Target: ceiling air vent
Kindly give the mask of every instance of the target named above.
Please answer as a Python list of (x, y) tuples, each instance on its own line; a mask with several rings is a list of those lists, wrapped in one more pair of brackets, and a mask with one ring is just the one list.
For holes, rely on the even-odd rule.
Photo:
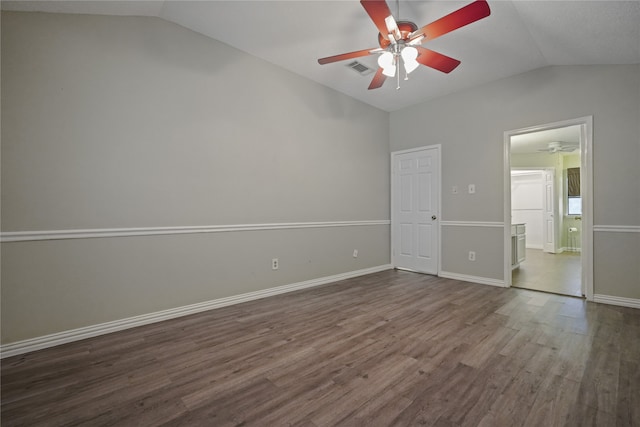
[(361, 75), (365, 76), (370, 74), (373, 73), (373, 70), (365, 65), (357, 61), (353, 61), (347, 64), (347, 66)]

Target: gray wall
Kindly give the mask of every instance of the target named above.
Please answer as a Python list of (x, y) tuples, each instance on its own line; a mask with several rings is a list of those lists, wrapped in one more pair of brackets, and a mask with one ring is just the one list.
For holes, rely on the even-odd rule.
[[(338, 221), (389, 220), (389, 125), (388, 114), (191, 31), (155, 18), (2, 12), (2, 232)], [(126, 237), (2, 243), (2, 343), (7, 343), (94, 324), (278, 286), (389, 264), (389, 225), (311, 229), (252, 231), (190, 235)], [(280, 258), (280, 270), (271, 271), (272, 257)], [(353, 249), (359, 249), (359, 258), (352, 258)]]
[[(389, 134), (392, 151), (442, 143), (442, 220), (502, 222), (503, 218), (503, 131), (591, 115), (594, 117), (594, 225), (640, 226), (640, 66), (585, 66), (544, 68), (430, 101), (390, 115), (181, 27), (155, 18), (78, 16), (2, 12), (2, 232), (333, 221), (389, 220)], [(132, 316), (387, 264), (389, 260), (389, 229), (387, 225), (182, 235), (103, 238), (2, 243), (2, 344)], [(444, 226), (442, 232), (442, 270), (458, 274), (503, 280), (502, 228)], [(640, 298), (640, 233), (595, 232), (594, 239), (595, 294)], [(450, 194), (454, 184), (463, 190), (469, 182), (476, 184), (476, 194)], [(281, 270), (271, 272), (270, 259), (278, 256)], [(477, 251), (477, 262), (466, 261), (467, 250)], [(358, 259), (351, 256), (353, 249), (359, 249)]]
[[(618, 66), (568, 66), (543, 68), (487, 84), (391, 113), (391, 151), (442, 143), (442, 221), (503, 221), (503, 133), (506, 131), (593, 115), (593, 130), (594, 226), (621, 226), (629, 228), (640, 226), (640, 90), (640, 65), (622, 65)], [(594, 294), (640, 299), (640, 263), (636, 262), (640, 253), (640, 233), (595, 231), (594, 236)], [(491, 232), (501, 236), (488, 239), (485, 249), (471, 247), (486, 238), (487, 229), (480, 227), (464, 227), (464, 232), (449, 226), (442, 229), (442, 264), (443, 270), (503, 280), (503, 250), (501, 241), (503, 229), (492, 227)], [(468, 183), (476, 183), (476, 194), (450, 194), (453, 184), (465, 189)], [(477, 250), (477, 260), (474, 264), (466, 260), (467, 250)]]

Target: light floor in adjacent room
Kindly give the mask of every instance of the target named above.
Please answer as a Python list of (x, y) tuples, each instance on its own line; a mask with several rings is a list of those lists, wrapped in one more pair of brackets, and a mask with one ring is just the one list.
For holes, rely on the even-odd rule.
[(541, 250), (535, 249), (526, 249), (526, 260), (521, 263), (520, 267), (513, 270), (512, 275), (512, 286), (522, 288), (580, 297), (582, 296), (581, 285), (581, 257), (579, 252), (565, 252), (556, 254), (546, 253)]

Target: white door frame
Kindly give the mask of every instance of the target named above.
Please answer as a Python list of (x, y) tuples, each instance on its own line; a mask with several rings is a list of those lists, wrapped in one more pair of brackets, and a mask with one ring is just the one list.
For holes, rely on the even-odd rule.
[(408, 153), (430, 149), (435, 149), (438, 155), (438, 175), (437, 177), (438, 181), (437, 214), (436, 212), (437, 220), (436, 230), (437, 232), (437, 261), (436, 265), (437, 270), (435, 275), (439, 275), (441, 270), (441, 216), (442, 194), (442, 170), (441, 166), (442, 162), (442, 155), (441, 144), (424, 146), (403, 150), (390, 152), (390, 181), (391, 187), (390, 208), (391, 228), (390, 236), (391, 240), (390, 245), (390, 263), (395, 269), (394, 256), (395, 251), (394, 242), (394, 229), (395, 217), (393, 203), (396, 196), (394, 187), (394, 162), (395, 156)]
[[(558, 253), (559, 233), (558, 227), (559, 227), (561, 220), (561, 215), (558, 208), (558, 202), (557, 198), (558, 194), (556, 190), (556, 172), (554, 168), (544, 168), (543, 173), (543, 252), (552, 253)], [(551, 176), (551, 198), (548, 197), (547, 189), (549, 185), (548, 180), (549, 173)], [(549, 227), (546, 225), (551, 217), (551, 232), (549, 232)], [(552, 244), (546, 244), (550, 239), (552, 240)], [(549, 238), (549, 233), (552, 236)]]
[(504, 132), (503, 142), (504, 148), (503, 154), (504, 158), (504, 186), (503, 190), (504, 196), (504, 282), (507, 287), (512, 286), (511, 265), (511, 179), (510, 154), (511, 136), (578, 125), (580, 126), (581, 172), (582, 220), (582, 237), (581, 270), (582, 291), (587, 300), (592, 301), (594, 293), (593, 278), (593, 153), (593, 115), (579, 118), (518, 129)]

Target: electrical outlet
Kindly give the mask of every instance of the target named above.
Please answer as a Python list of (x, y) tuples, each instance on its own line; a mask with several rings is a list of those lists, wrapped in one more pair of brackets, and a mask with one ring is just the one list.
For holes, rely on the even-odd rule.
[(356, 249), (354, 249), (353, 253), (353, 257), (356, 258), (358, 257), (358, 250)]
[(477, 191), (476, 190), (475, 184), (469, 184), (468, 187), (468, 192), (469, 194), (473, 194)]
[(279, 262), (278, 258), (273, 258), (272, 261), (272, 270), (278, 270), (279, 266)]
[(471, 261), (475, 261), (476, 259), (476, 252), (474, 251), (469, 251), (468, 258)]

